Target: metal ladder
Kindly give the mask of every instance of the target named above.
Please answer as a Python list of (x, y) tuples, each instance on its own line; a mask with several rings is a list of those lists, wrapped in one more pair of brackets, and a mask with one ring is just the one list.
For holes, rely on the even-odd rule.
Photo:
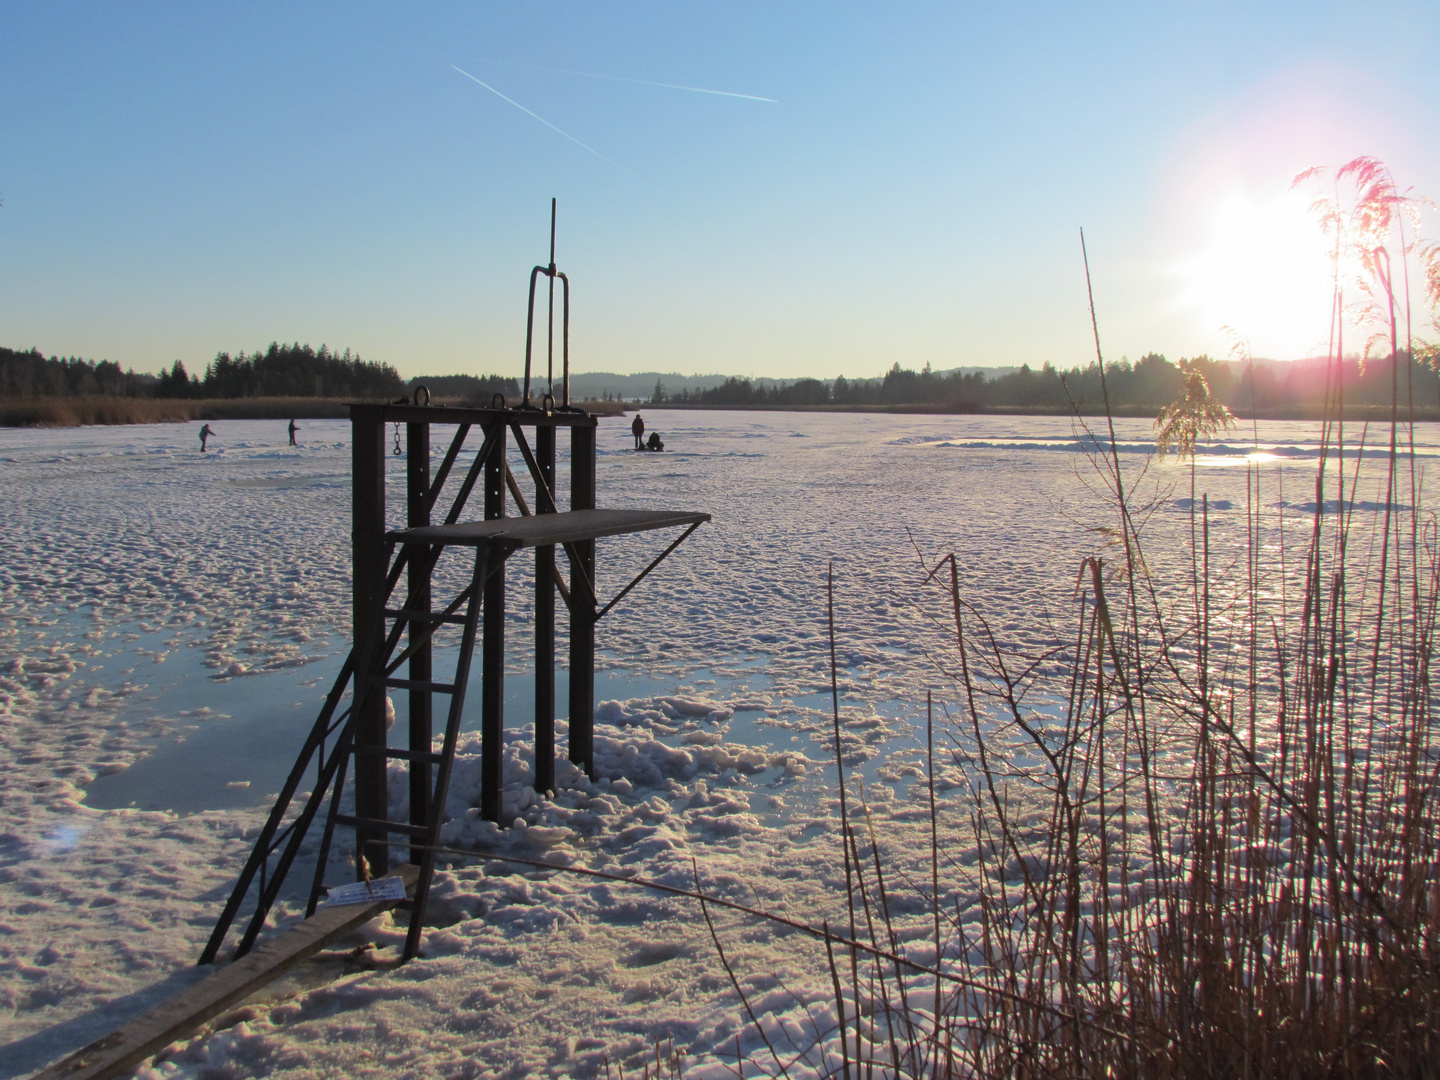
[[(471, 583), (439, 613), (412, 607), (412, 597), (398, 610), (385, 607), (407, 562), (425, 560), (427, 582), (442, 549), (439, 545), (400, 545), (390, 544), (385, 589), (371, 618), (372, 630), (362, 648), (353, 649), (332, 687), (198, 961), (213, 964), (253, 885), (256, 905), (234, 955), (243, 956), (253, 947), (315, 817), (330, 799), (305, 915), (313, 915), (325, 886), (323, 881), (336, 826), (355, 828), (358, 859), (388, 867), (389, 833), (412, 838), (411, 859), (419, 865), (403, 957), (406, 962), (417, 955), (461, 721), (485, 585), (492, 568), (488, 545), (477, 546)], [(381, 746), (356, 745), (353, 722), (363, 703), (391, 688), (428, 690), (451, 697), (441, 751), (424, 752)], [(359, 755), (406, 761), (412, 785), (433, 770), (425, 825), (339, 812), (350, 761)], [(396, 678), (395, 671), (446, 624), (463, 627), (455, 675), (451, 683)], [(426, 628), (392, 659), (403, 630), (414, 623)], [(313, 761), (316, 781), (308, 795), (297, 795)], [(339, 704), (353, 682), (355, 699), (343, 710)]]

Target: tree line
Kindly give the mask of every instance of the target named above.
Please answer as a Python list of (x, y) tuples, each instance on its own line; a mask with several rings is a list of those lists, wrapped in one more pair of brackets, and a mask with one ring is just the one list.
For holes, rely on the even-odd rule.
[[(1098, 362), (1062, 371), (1047, 362), (1037, 369), (1027, 366), (989, 378), (983, 372), (908, 370), (896, 363), (882, 378), (826, 381), (808, 378), (767, 387), (735, 376), (712, 388), (668, 392), (658, 380), (649, 403), (730, 408), (861, 407), (926, 405), (960, 413), (991, 409), (1100, 412), (1107, 406), (1114, 411), (1152, 414), (1177, 399), (1188, 371), (1203, 374), (1215, 399), (1240, 413), (1323, 406), (1331, 378), (1330, 363), (1323, 359), (1279, 363), (1262, 360), (1240, 362), (1218, 361), (1204, 354), (1174, 363), (1153, 352), (1132, 363), (1127, 359), (1105, 363), (1103, 382)], [(1389, 357), (1362, 362), (1358, 357), (1345, 358), (1341, 366), (1345, 404), (1387, 406), (1394, 392), (1401, 403), (1440, 404), (1440, 378), (1427, 359), (1401, 352), (1396, 366)]]
[[(1153, 414), (1177, 398), (1188, 370), (1203, 374), (1215, 399), (1240, 413), (1316, 408), (1324, 403), (1331, 369), (1327, 360), (1229, 362), (1201, 355), (1174, 363), (1153, 352), (1133, 363), (1126, 359), (1105, 364), (1104, 385), (1097, 363), (1062, 371), (1048, 363), (989, 376), (981, 372), (909, 370), (896, 363), (881, 377), (870, 379), (805, 379), (777, 383), (731, 377), (716, 386), (668, 392), (658, 379), (649, 403), (728, 408), (752, 408), (928, 406), (956, 412), (993, 410), (1100, 411), (1107, 405), (1115, 411)], [(356, 353), (272, 342), (265, 351), (217, 354), (201, 375), (192, 375), (179, 360), (159, 376), (122, 369), (116, 362), (44, 356), (37, 348), (22, 351), (0, 347), (0, 395), (11, 398), (99, 396), (185, 398), (326, 397), (395, 399), (424, 383), (433, 395), (487, 403), (496, 392), (513, 404), (519, 397), (518, 380), (496, 375), (431, 376), (404, 381), (391, 365), (365, 361)], [(1440, 404), (1440, 383), (1430, 357), (1400, 352), (1398, 360), (1346, 358), (1342, 364), (1345, 401), (1351, 405), (1387, 406), (1394, 392), (1402, 403)]]
[(324, 344), (317, 352), (309, 345), (271, 343), (265, 352), (257, 350), (253, 354), (220, 352), (207, 366), (203, 377), (189, 375), (179, 359), (156, 380), (155, 395), (161, 397), (249, 398), (262, 397), (348, 397), (363, 398), (392, 397), (403, 393), (406, 385), (392, 365), (365, 361), (347, 348), (343, 353), (331, 353)]
[(180, 359), (157, 376), (123, 369), (115, 362), (45, 356), (36, 348), (23, 351), (0, 347), (0, 394), (14, 398), (96, 396), (124, 397), (201, 398), (316, 397), (390, 398), (405, 393), (406, 385), (392, 365), (366, 361), (349, 350), (334, 354), (324, 345), (317, 351), (309, 345), (271, 343), (267, 349), (250, 354), (221, 352), (207, 365), (203, 376), (189, 373)]
[(105, 360), (97, 362), (73, 357), (46, 357), (33, 347), (25, 352), (0, 346), (0, 396), (17, 398), (95, 395), (125, 397), (144, 395), (156, 381), (155, 376), (122, 370), (119, 364)]

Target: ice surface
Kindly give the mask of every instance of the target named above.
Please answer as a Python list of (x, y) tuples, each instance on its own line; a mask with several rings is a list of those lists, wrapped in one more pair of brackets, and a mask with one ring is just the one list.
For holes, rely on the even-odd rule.
[[(949, 633), (921, 568), (953, 550), (963, 589), (1002, 644), (1037, 652), (1060, 638), (1081, 558), (1105, 550), (1100, 501), (1087, 485), (1089, 440), (1063, 419), (656, 412), (667, 453), (634, 455), (623, 419), (601, 421), (600, 505), (701, 510), (715, 516), (602, 623), (596, 747), (600, 779), (593, 784), (562, 763), (554, 798), (535, 798), (527, 710), (528, 612), (512, 613), (504, 829), (477, 818), (478, 743), (467, 733), (451, 793), (446, 843), (689, 886), (814, 921), (840, 918), (824, 584), (833, 562), (844, 760), (862, 776), (876, 826), (900, 852), (923, 841), (909, 786), (924, 774), (915, 731), (928, 685), (951, 692), (938, 650)], [(290, 449), (282, 421), (228, 421), (202, 457), (193, 425), (0, 432), (0, 481), (7, 510), (0, 573), (0, 729), (6, 766), (0, 805), (0, 1078), (27, 1074), (199, 977), (191, 965), (348, 643), (349, 426), (314, 420)], [(695, 1076), (726, 1075), (737, 1042), (758, 1069), (769, 1059), (742, 1012), (692, 902), (633, 886), (508, 865), (490, 858), (459, 863), (438, 875), (424, 959), (396, 971), (348, 969), (324, 986), (295, 986), (229, 1017), (225, 1029), (181, 1046), (142, 1075), (597, 1075), (609, 1060), (633, 1071), (658, 1039), (673, 1039)], [(723, 944), (768, 1032), (785, 1045), (822, 1042), (834, 1026), (826, 975), (806, 939), (732, 913), (717, 917)], [(1266, 455), (1266, 505), (1290, 507), (1296, 529), (1313, 494), (1314, 425), (1273, 423), (1229, 436), (1197, 459), (1217, 552), (1244, 536), (1245, 475), (1232, 464)], [(1125, 470), (1154, 500), (1145, 528), (1161, 561), (1188, 529), (1189, 468), (1149, 462), (1148, 421), (1116, 421)], [(653, 537), (601, 541), (600, 594), (611, 595), (656, 552)], [(384, 916), (351, 943), (393, 951), (405, 932)], [(963, 815), (952, 770), (939, 776), (942, 815)], [(900, 920), (900, 939), (924, 957), (923, 915)], [(1419, 429), (1421, 455), (1434, 458), (1440, 441), (1432, 424)], [(1374, 492), (1358, 492), (1358, 513), (1382, 507)], [(300, 901), (298, 883), (277, 915), (293, 918)], [(530, 564), (515, 560), (518, 598)], [(817, 1057), (790, 1074), (817, 1075)]]

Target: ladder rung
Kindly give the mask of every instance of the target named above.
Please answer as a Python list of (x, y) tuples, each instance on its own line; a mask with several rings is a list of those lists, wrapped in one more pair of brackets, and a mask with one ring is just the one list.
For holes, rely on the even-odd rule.
[(464, 625), (466, 620), (464, 616), (414, 611), (407, 609), (387, 609), (384, 613), (386, 617), (407, 620), (405, 621), (445, 624)]
[(389, 688), (421, 690), (428, 690), (439, 693), (454, 694), (456, 685), (448, 683), (392, 677), (381, 679), (371, 676), (365, 681), (370, 684), (380, 683)]
[(385, 820), (341, 814), (337, 814), (334, 819), (336, 823), (361, 828), (367, 828), (389, 832), (394, 832), (418, 838), (425, 838), (428, 834), (428, 829), (424, 826), (419, 826)]
[(394, 759), (412, 761), (420, 760), (439, 764), (443, 759), (443, 755), (435, 752), (415, 751), (387, 747), (353, 744), (352, 749), (353, 753), (372, 757), (381, 756)]

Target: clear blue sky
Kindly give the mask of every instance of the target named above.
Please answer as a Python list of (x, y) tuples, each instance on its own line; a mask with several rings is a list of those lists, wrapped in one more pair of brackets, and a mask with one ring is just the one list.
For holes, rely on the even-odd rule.
[[(527, 272), (547, 256), (549, 197), (560, 198), (559, 264), (574, 280), (573, 343), (576, 370), (715, 372), (784, 376), (876, 375), (891, 366), (1083, 363), (1092, 355), (1078, 229), (1085, 226), (1106, 355), (1224, 353), (1223, 323), (1237, 327), (1259, 355), (1297, 355), (1324, 338), (1328, 296), (1251, 234), (1296, 243), (1281, 200), (1298, 169), (1370, 153), (1388, 160), (1401, 184), (1440, 197), (1440, 5), (1429, 3), (978, 4), (616, 3), (242, 4), (5, 2), (0, 22), (0, 345), (111, 359), (143, 371), (288, 339), (351, 348), (410, 374), (520, 370)], [(645, 80), (773, 98), (769, 102), (618, 81)], [(455, 70), (457, 65), (585, 145), (589, 151)]]

